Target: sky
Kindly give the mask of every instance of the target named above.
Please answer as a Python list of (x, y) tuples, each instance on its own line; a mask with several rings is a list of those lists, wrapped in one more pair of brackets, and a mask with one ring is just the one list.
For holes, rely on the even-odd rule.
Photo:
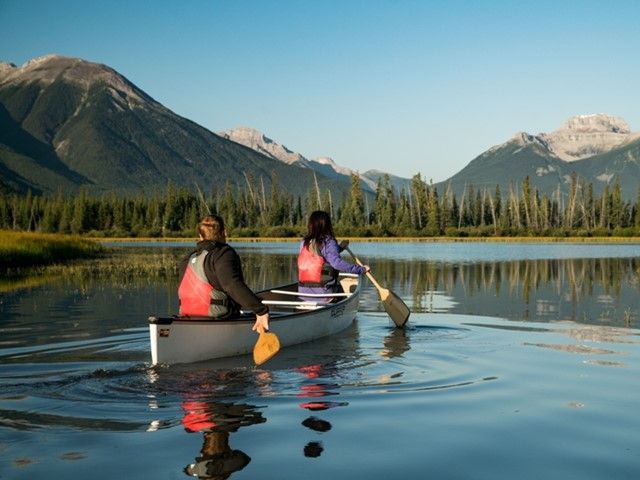
[(605, 113), (625, 118), (633, 132), (640, 131), (640, 2), (633, 0), (535, 0), (253, 0), (106, 0), (0, 0), (0, 60), (20, 65), (32, 58), (53, 53), (109, 65), (174, 112), (216, 132), (241, 126), (252, 127), (307, 158), (330, 157), (338, 164), (363, 172), (373, 168), (407, 178), (419, 173), (425, 180), (437, 182), (448, 179), (484, 151), (522, 131), (534, 134), (554, 131), (573, 115)]

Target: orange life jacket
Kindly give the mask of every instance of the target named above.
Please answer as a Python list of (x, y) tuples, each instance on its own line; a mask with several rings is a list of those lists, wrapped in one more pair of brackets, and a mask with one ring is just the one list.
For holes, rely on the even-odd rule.
[(204, 270), (204, 259), (209, 252), (204, 250), (200, 253), (193, 253), (190, 257), (182, 280), (178, 289), (178, 295), (180, 303), (180, 315), (186, 315), (220, 317), (226, 315), (229, 311), (228, 298), (226, 294), (209, 283)]
[(312, 251), (309, 246), (303, 243), (300, 250), (297, 261), (298, 269), (298, 279), (299, 285), (309, 287), (323, 287), (329, 282), (334, 281), (337, 272), (326, 262), (322, 256)]

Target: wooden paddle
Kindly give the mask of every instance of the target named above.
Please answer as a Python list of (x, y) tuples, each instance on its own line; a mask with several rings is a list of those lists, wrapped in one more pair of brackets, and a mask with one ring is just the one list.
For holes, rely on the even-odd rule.
[[(402, 328), (408, 320), (411, 311), (398, 295), (388, 289), (383, 287), (378, 283), (370, 272), (365, 273), (369, 279), (377, 289), (382, 303), (386, 311), (398, 328)], [(357, 258), (349, 248), (344, 247), (359, 265), (363, 265), (361, 261)]]
[(259, 337), (253, 349), (253, 358), (256, 365), (261, 365), (273, 357), (280, 349), (280, 343), (276, 334), (269, 331), (265, 331), (262, 327), (258, 327)]

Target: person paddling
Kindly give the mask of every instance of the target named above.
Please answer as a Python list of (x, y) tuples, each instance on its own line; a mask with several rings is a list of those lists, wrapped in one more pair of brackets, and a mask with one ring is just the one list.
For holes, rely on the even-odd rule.
[(178, 267), (180, 272), (178, 292), (180, 304), (180, 315), (189, 316), (204, 316), (222, 318), (239, 314), (240, 309), (253, 311), (257, 316), (252, 331), (269, 331), (269, 310), (246, 284), (243, 277), (240, 257), (234, 249), (226, 243), (226, 233), (223, 219), (216, 215), (206, 215), (197, 226), (199, 240), (194, 250), (181, 260)]
[[(348, 239), (338, 245), (333, 230), (330, 215), (324, 211), (313, 211), (309, 217), (307, 229), (307, 233), (301, 242), (297, 261), (298, 269), (298, 292), (309, 294), (320, 294), (337, 292), (339, 287), (338, 276), (339, 271), (358, 274), (364, 274), (371, 269), (366, 265), (357, 265), (346, 261), (340, 256), (340, 252), (349, 245)], [(314, 302), (331, 302), (331, 297), (312, 298)], [(300, 297), (309, 301), (309, 297)]]

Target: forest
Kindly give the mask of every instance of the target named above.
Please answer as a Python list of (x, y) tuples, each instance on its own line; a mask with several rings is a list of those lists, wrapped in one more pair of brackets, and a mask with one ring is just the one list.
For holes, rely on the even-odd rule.
[(307, 215), (313, 210), (320, 209), (330, 212), (336, 235), (359, 237), (501, 237), (530, 236), (545, 237), (640, 236), (640, 189), (635, 202), (625, 201), (618, 181), (606, 185), (601, 195), (595, 195), (593, 186), (573, 176), (567, 193), (558, 190), (553, 194), (541, 193), (531, 186), (529, 177), (505, 191), (496, 186), (494, 190), (477, 189), (470, 185), (459, 196), (450, 191), (440, 192), (417, 173), (411, 180), (410, 188), (395, 191), (386, 175), (378, 181), (375, 196), (362, 192), (358, 175), (352, 175), (350, 189), (342, 198), (333, 198), (331, 191), (313, 186), (305, 197), (294, 196), (280, 188), (274, 177), (270, 189), (247, 187), (241, 190), (227, 183), (221, 188), (203, 192), (196, 186), (192, 189), (168, 184), (163, 192), (148, 196), (143, 193), (126, 195), (107, 194), (95, 195), (82, 188), (74, 195), (0, 194), (0, 229), (49, 233), (67, 233), (98, 237), (192, 237), (199, 218), (208, 213), (217, 213), (225, 219), (229, 235), (236, 237), (298, 237), (305, 231)]

